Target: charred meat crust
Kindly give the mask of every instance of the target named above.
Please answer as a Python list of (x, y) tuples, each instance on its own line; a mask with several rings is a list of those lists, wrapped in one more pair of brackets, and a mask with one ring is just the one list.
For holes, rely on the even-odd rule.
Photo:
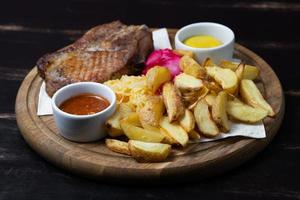
[(85, 81), (103, 82), (110, 79), (119, 77), (124, 74), (130, 74), (134, 72), (133, 67), (138, 64), (144, 62), (147, 56), (153, 49), (153, 44), (151, 32), (146, 25), (136, 26), (127, 26), (118, 21), (115, 21), (110, 23), (97, 26), (89, 30), (82, 37), (72, 44), (53, 53), (47, 54), (40, 58), (37, 63), (37, 66), (39, 74), (45, 81), (46, 85), (46, 91), (50, 97), (60, 88), (68, 84), (76, 82)]

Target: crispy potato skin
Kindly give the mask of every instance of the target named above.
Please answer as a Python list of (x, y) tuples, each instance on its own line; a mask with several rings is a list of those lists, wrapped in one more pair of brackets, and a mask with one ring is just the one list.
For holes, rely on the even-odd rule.
[(160, 126), (165, 130), (168, 132), (169, 136), (170, 136), (178, 143), (182, 146), (186, 146), (188, 141), (188, 135), (187, 133), (179, 124), (175, 123), (170, 123), (166, 117), (163, 117), (160, 122)]
[(218, 66), (214, 66), (212, 67), (206, 67), (208, 75), (210, 76), (217, 82), (221, 85), (224, 90), (232, 94), (235, 93), (236, 90), (238, 86), (238, 79), (236, 75), (232, 70), (226, 68), (216, 67)]
[(123, 132), (120, 125), (120, 120), (126, 117), (132, 113), (133, 113), (133, 108), (129, 106), (129, 105), (125, 103), (121, 103), (117, 108), (117, 109), (113, 116), (109, 118), (107, 122), (106, 123), (106, 127), (108, 131), (108, 134), (112, 137), (117, 137), (123, 135)]
[(147, 97), (147, 102), (145, 102), (145, 106), (139, 110), (139, 117), (141, 122), (143, 126), (146, 124), (150, 125), (151, 126), (158, 127), (159, 125), (160, 120), (164, 113), (165, 109), (164, 103), (161, 97), (159, 96), (152, 96), (148, 98)]
[[(138, 124), (131, 122), (128, 118), (124, 118), (126, 119), (121, 120), (121, 127), (123, 130), (125, 135), (130, 139), (134, 140), (138, 140), (148, 142), (161, 142), (164, 138), (164, 136), (159, 132), (152, 130), (148, 130), (137, 126)], [(138, 120), (138, 116), (136, 114), (137, 118)]]
[(164, 83), (170, 81), (172, 78), (170, 71), (165, 67), (158, 66), (151, 68), (146, 75), (148, 88), (149, 87), (152, 91), (154, 95), (155, 93), (160, 86)]
[(232, 69), (230, 70), (235, 71), (241, 63), (232, 62), (227, 60), (221, 60), (219, 64), (220, 67), (225, 68)]
[(256, 86), (254, 82), (251, 80), (249, 80), (245, 79), (241, 81), (240, 89), (240, 93), (245, 102), (254, 107), (259, 107), (268, 111), (268, 115), (272, 117), (273, 115), (274, 117), (275, 113), (273, 109), (266, 101), (263, 97), (259, 90)]
[(227, 132), (230, 130), (230, 124), (228, 120), (226, 108), (227, 108), (227, 93), (224, 91), (223, 91), (219, 93), (215, 100), (215, 101), (212, 106), (212, 116), (214, 121), (222, 127), (222, 131)]
[(260, 72), (258, 68), (254, 66), (249, 65), (245, 65), (245, 68), (243, 72), (243, 79), (247, 79), (252, 80), (256, 79), (259, 75)]
[(227, 113), (235, 119), (236, 119), (243, 122), (250, 123), (255, 123), (260, 121), (266, 117), (268, 115), (268, 111), (265, 110), (261, 108), (255, 108), (245, 104), (239, 101), (228, 101), (227, 106)]
[(167, 112), (170, 123), (171, 122), (178, 120), (184, 113), (185, 112), (185, 108), (183, 102), (182, 102), (180, 93), (176, 87), (170, 82), (164, 84), (162, 93), (164, 102)]
[(181, 91), (195, 91), (200, 90), (203, 86), (203, 84), (201, 80), (196, 78), (193, 76), (183, 73), (180, 74), (175, 77), (174, 83), (175, 81), (175, 86)]
[(191, 140), (198, 140), (202, 137), (200, 135), (197, 131), (193, 130), (190, 130), (192, 131), (188, 132), (188, 135)]
[(161, 162), (165, 160), (167, 158), (171, 151), (171, 145), (167, 144), (157, 143), (150, 143), (132, 140), (131, 139), (128, 143), (129, 148), (130, 152), (134, 159), (135, 159), (139, 162)]
[(185, 112), (184, 115), (180, 118), (179, 123), (183, 129), (187, 132), (189, 132), (194, 129), (195, 125), (195, 119), (193, 114), (190, 110), (186, 109), (185, 108)]
[(171, 144), (169, 145), (174, 145), (179, 144), (175, 139), (170, 136), (170, 135), (165, 129), (161, 128), (160, 127), (160, 131), (163, 136), (164, 134), (164, 138), (162, 142), (162, 143)]
[(196, 78), (204, 78), (206, 77), (206, 73), (205, 68), (200, 65), (192, 58), (188, 56), (183, 56), (180, 60), (180, 67), (184, 73), (195, 77)]
[(130, 151), (129, 150), (128, 144), (129, 143), (125, 142), (119, 140), (111, 139), (106, 139), (105, 141), (107, 148), (111, 150), (112, 151), (123, 154), (127, 155), (131, 155)]
[(205, 100), (200, 100), (194, 109), (194, 114), (196, 121), (198, 127), (202, 134), (206, 136), (207, 137), (213, 137), (217, 136), (220, 132), (217, 126), (213, 120), (211, 118), (211, 114), (210, 114), (208, 106)]

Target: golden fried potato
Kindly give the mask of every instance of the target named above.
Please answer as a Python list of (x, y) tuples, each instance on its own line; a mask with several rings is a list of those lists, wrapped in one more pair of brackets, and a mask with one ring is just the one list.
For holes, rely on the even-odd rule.
[(188, 106), (189, 111), (190, 110), (193, 110), (197, 103), (199, 101), (204, 98), (205, 98), (205, 96), (209, 93), (209, 89), (207, 87), (203, 87), (200, 91), (197, 96), (197, 100)]
[(186, 74), (193, 76), (196, 78), (205, 78), (206, 75), (205, 68), (200, 65), (192, 58), (188, 56), (182, 56), (180, 60), (180, 67), (182, 71)]
[(212, 117), (214, 121), (222, 127), (222, 131), (227, 132), (230, 130), (230, 123), (227, 116), (227, 110), (226, 112), (227, 104), (227, 93), (224, 91), (223, 91), (219, 93), (215, 100), (215, 101), (212, 105)]
[(200, 135), (197, 131), (193, 130), (190, 130), (192, 131), (188, 132), (188, 135), (191, 140), (198, 140), (202, 137)]
[(232, 69), (230, 70), (235, 71), (241, 63), (233, 62), (226, 60), (221, 60), (219, 64), (220, 67), (225, 68)]
[(179, 123), (182, 128), (187, 132), (189, 132), (194, 129), (195, 125), (195, 121), (193, 113), (190, 110), (186, 109), (185, 108), (185, 112), (183, 116), (179, 119)]
[(259, 107), (264, 109), (268, 111), (268, 115), (270, 116), (274, 116), (275, 114), (275, 113), (272, 107), (267, 103), (253, 81), (251, 80), (245, 79), (241, 81), (240, 88), (240, 92), (242, 97), (245, 101), (248, 104), (254, 107)]
[(105, 125), (107, 129), (108, 133), (111, 137), (117, 137), (123, 134), (123, 130), (122, 130), (120, 125), (121, 113), (119, 111), (119, 107), (117, 107), (116, 112), (106, 121)]
[(121, 127), (124, 132), (125, 135), (130, 139), (143, 141), (148, 142), (161, 142), (164, 138), (164, 136), (159, 132), (152, 130), (145, 129), (138, 126), (136, 125), (138, 124), (131, 123), (132, 118), (131, 120), (129, 117), (122, 120), (121, 121)]
[(161, 128), (160, 127), (160, 131), (161, 133), (164, 137), (163, 141), (160, 143), (164, 143), (172, 145), (179, 144), (175, 139), (170, 136), (170, 135), (165, 129)]
[(207, 72), (209, 76), (213, 77), (215, 81), (219, 83), (222, 87), (222, 88), (228, 92), (233, 94), (236, 90), (238, 85), (238, 79), (236, 75), (232, 70), (215, 66), (211, 67), (206, 67)]
[(217, 95), (211, 93), (207, 95), (206, 94), (205, 99), (206, 102), (211, 108), (213, 104), (215, 104), (216, 99)]
[(204, 81), (204, 83), (205, 87), (211, 91), (212, 92), (216, 94), (217, 94), (221, 91), (223, 90), (221, 86), (217, 83), (213, 81)]
[(219, 64), (220, 67), (225, 68), (231, 69), (232, 71), (236, 71), (240, 65), (244, 65), (244, 67), (242, 79), (248, 79), (253, 80), (257, 78), (259, 74), (259, 69), (257, 67), (250, 65), (246, 65), (242, 63), (233, 62), (225, 60), (221, 60)]
[(123, 154), (128, 155), (130, 155), (129, 146), (128, 148), (128, 144), (129, 143), (125, 142), (119, 140), (111, 139), (106, 139), (105, 141), (107, 148), (111, 150), (112, 151)]
[(191, 58), (193, 58), (194, 54), (192, 51), (183, 50), (181, 49), (176, 49), (172, 51), (181, 56), (187, 56)]
[(211, 58), (210, 59), (209, 57), (205, 59), (202, 65), (204, 67), (216, 66), (216, 65)]
[(194, 114), (197, 125), (202, 134), (206, 136), (207, 137), (213, 137), (217, 136), (220, 132), (217, 126), (213, 120), (211, 118), (211, 114), (210, 114), (208, 106), (205, 100), (203, 99), (199, 101), (194, 109)]
[(120, 104), (119, 104), (114, 115), (109, 118), (106, 123), (106, 127), (108, 131), (108, 134), (112, 137), (117, 137), (124, 134), (123, 133), (123, 132), (120, 125), (120, 120), (126, 117), (132, 113), (134, 108), (133, 108), (129, 105), (126, 103), (122, 103)]
[(121, 120), (120, 123), (120, 125), (122, 121), (128, 123), (129, 123), (135, 126), (142, 127), (142, 125), (140, 121), (138, 113), (135, 112), (130, 114), (129, 115)]
[(133, 158), (137, 160), (139, 162), (161, 162), (165, 160), (167, 158), (171, 151), (171, 145), (167, 144), (157, 143), (152, 143), (139, 141), (133, 140), (129, 140), (128, 144), (130, 152)]
[(176, 87), (181, 91), (196, 91), (201, 89), (202, 86), (203, 88), (203, 84), (201, 80), (196, 78), (193, 76), (183, 73), (180, 74), (175, 77), (175, 78), (174, 82)]
[(257, 78), (259, 74), (259, 69), (257, 67), (249, 65), (245, 65), (245, 68), (243, 74), (243, 79), (248, 79), (253, 80)]
[(153, 94), (157, 91), (157, 90), (162, 84), (167, 82), (171, 80), (172, 78), (170, 71), (165, 67), (157, 66), (152, 68), (146, 73), (147, 83), (148, 87), (152, 90)]
[(268, 111), (259, 107), (258, 108), (254, 108), (250, 106), (239, 101), (228, 101), (227, 106), (227, 113), (234, 118), (240, 121), (250, 123), (254, 123), (259, 121), (263, 119), (268, 115)]
[(243, 79), (243, 75), (245, 67), (245, 65), (244, 64), (240, 64), (236, 70), (235, 73), (238, 79), (238, 81), (241, 81)]
[(142, 124), (147, 124), (151, 126), (158, 127), (161, 117), (162, 117), (165, 110), (164, 102), (160, 96), (150, 96), (149, 98), (148, 96), (146, 103), (145, 101), (145, 106), (140, 109), (138, 113), (139, 113), (139, 117)]
[(165, 106), (167, 111), (168, 117), (170, 122), (174, 121), (178, 119), (184, 114), (184, 109), (185, 111), (184, 105), (182, 101), (180, 93), (176, 87), (170, 82), (163, 84), (163, 89), (162, 94)]
[(160, 126), (165, 130), (166, 130), (171, 137), (181, 145), (185, 147), (188, 141), (188, 135), (187, 133), (179, 124), (175, 123), (170, 123), (167, 117), (163, 117), (160, 122)]

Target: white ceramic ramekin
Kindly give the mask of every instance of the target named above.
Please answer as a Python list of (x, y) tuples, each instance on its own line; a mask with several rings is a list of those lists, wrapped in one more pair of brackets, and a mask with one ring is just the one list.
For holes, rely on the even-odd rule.
[[(93, 82), (80, 82), (65, 86), (57, 91), (52, 98), (52, 105), (53, 113), (56, 125), (60, 133), (63, 137), (73, 141), (80, 142), (89, 142), (98, 140), (106, 136), (105, 123), (108, 118), (115, 112), (116, 108), (116, 96), (114, 92), (108, 87), (102, 84)], [(90, 115), (75, 115), (67, 113), (59, 109), (60, 104), (66, 100), (74, 96), (80, 95), (81, 94), (89, 93), (101, 96), (108, 100), (110, 104), (107, 108), (100, 112)]]
[[(197, 23), (188, 25), (182, 28), (176, 33), (175, 40), (175, 45), (176, 49), (181, 49), (190, 51), (194, 52), (195, 57), (198, 62), (202, 63), (206, 57), (210, 57), (214, 62), (218, 63), (221, 59), (231, 60), (233, 56), (234, 47), (234, 43), (235, 37), (233, 31), (229, 28), (223, 25), (217, 23), (205, 22)], [(211, 48), (196, 48), (185, 45), (183, 41), (188, 38), (196, 35), (210, 35), (220, 40), (223, 44), (219, 46)]]

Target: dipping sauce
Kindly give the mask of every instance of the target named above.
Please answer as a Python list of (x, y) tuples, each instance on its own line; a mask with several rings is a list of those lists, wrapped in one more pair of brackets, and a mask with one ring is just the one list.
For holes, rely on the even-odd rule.
[(208, 35), (194, 35), (196, 36), (192, 36), (184, 40), (183, 43), (188, 46), (198, 48), (209, 48), (216, 47), (222, 45), (222, 42), (215, 38), (215, 37)]
[(109, 106), (109, 101), (102, 97), (97, 95), (91, 94), (80, 94), (82, 95), (75, 96), (63, 102), (59, 107), (61, 110), (70, 114), (79, 115), (89, 115), (97, 113), (103, 110)]

